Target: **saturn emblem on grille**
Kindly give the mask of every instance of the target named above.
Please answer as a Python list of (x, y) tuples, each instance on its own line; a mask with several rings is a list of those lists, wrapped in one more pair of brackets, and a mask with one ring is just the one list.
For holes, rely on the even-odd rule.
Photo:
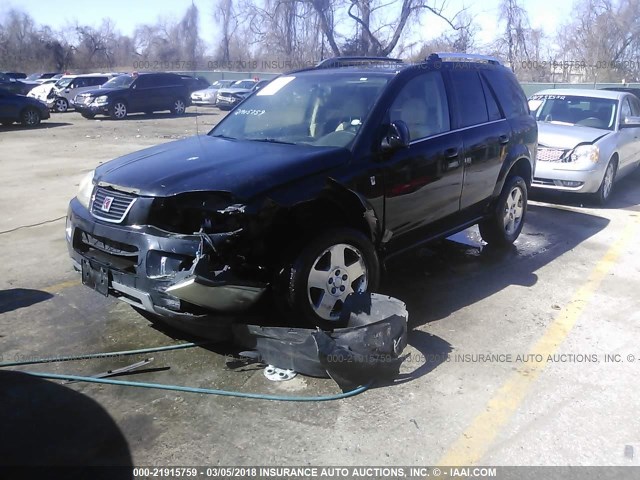
[(113, 201), (115, 197), (109, 196), (105, 196), (101, 206), (101, 210), (105, 212), (109, 212)]

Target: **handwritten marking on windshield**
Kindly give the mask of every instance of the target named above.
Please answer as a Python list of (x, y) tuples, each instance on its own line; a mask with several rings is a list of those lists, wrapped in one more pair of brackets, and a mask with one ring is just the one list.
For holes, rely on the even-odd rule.
[(264, 111), (266, 110), (248, 109), (237, 109), (234, 113), (234, 115), (245, 115), (260, 116), (267, 112)]

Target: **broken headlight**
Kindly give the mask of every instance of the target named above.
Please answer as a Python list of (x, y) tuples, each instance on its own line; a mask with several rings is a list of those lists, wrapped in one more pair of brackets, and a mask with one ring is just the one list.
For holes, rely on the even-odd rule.
[(90, 204), (94, 186), (93, 182), (95, 171), (91, 171), (84, 176), (80, 182), (78, 192), (76, 196), (81, 205), (88, 209), (89, 209)]
[(244, 206), (236, 203), (224, 193), (193, 192), (166, 198), (159, 198), (155, 199), (149, 215), (149, 224), (170, 232), (184, 234), (193, 234), (199, 232), (208, 233), (227, 233), (236, 231), (244, 227)]

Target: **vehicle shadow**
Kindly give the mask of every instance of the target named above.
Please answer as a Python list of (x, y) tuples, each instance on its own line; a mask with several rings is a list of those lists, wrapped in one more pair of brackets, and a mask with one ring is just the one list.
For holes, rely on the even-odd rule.
[(491, 248), (483, 245), (476, 227), (423, 249), (400, 257), (390, 266), (380, 292), (400, 299), (407, 304), (410, 328), (415, 328), (446, 317), (456, 311), (473, 304), (498, 292), (511, 285), (530, 287), (537, 283), (538, 278), (535, 272), (605, 228), (610, 220), (598, 216), (543, 206), (530, 205), (523, 233), (513, 246), (505, 250)]
[(32, 289), (16, 288), (11, 288), (13, 289), (0, 290), (0, 314), (26, 307), (49, 299), (53, 297), (53, 295), (47, 292)]
[(23, 126), (17, 123), (7, 126), (0, 126), (0, 132), (21, 130), (24, 131), (39, 130), (60, 127), (69, 126), (73, 124), (66, 122), (50, 122), (45, 120), (36, 126), (28, 127)]
[(599, 205), (589, 195), (547, 190), (534, 190), (530, 197), (531, 200), (576, 207), (583, 208), (614, 209), (622, 209), (636, 211), (640, 211), (640, 190), (638, 187), (640, 184), (640, 168), (639, 168), (616, 183), (608, 203), (604, 206)]
[[(117, 424), (102, 406), (89, 397), (62, 385), (21, 372), (2, 370), (0, 374), (0, 422), (2, 429), (0, 440), (0, 464), (6, 473), (9, 467), (19, 467), (10, 478), (79, 478), (132, 479), (132, 458), (127, 441)], [(87, 467), (116, 467), (122, 468), (104, 468), (83, 470)], [(67, 467), (58, 471), (54, 467)]]

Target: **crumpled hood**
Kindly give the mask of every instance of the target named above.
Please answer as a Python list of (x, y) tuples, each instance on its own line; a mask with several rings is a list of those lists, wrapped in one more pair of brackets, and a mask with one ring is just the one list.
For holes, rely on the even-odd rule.
[(96, 169), (96, 181), (147, 196), (169, 196), (192, 191), (225, 191), (245, 200), (297, 179), (334, 168), (349, 161), (351, 154), (347, 149), (332, 147), (318, 147), (232, 140), (202, 135), (160, 145), (129, 154), (105, 163)]
[(582, 143), (594, 143), (602, 137), (611, 133), (611, 131), (584, 126), (555, 124), (547, 122), (538, 122), (538, 139), (539, 145), (567, 149), (571, 149)]

